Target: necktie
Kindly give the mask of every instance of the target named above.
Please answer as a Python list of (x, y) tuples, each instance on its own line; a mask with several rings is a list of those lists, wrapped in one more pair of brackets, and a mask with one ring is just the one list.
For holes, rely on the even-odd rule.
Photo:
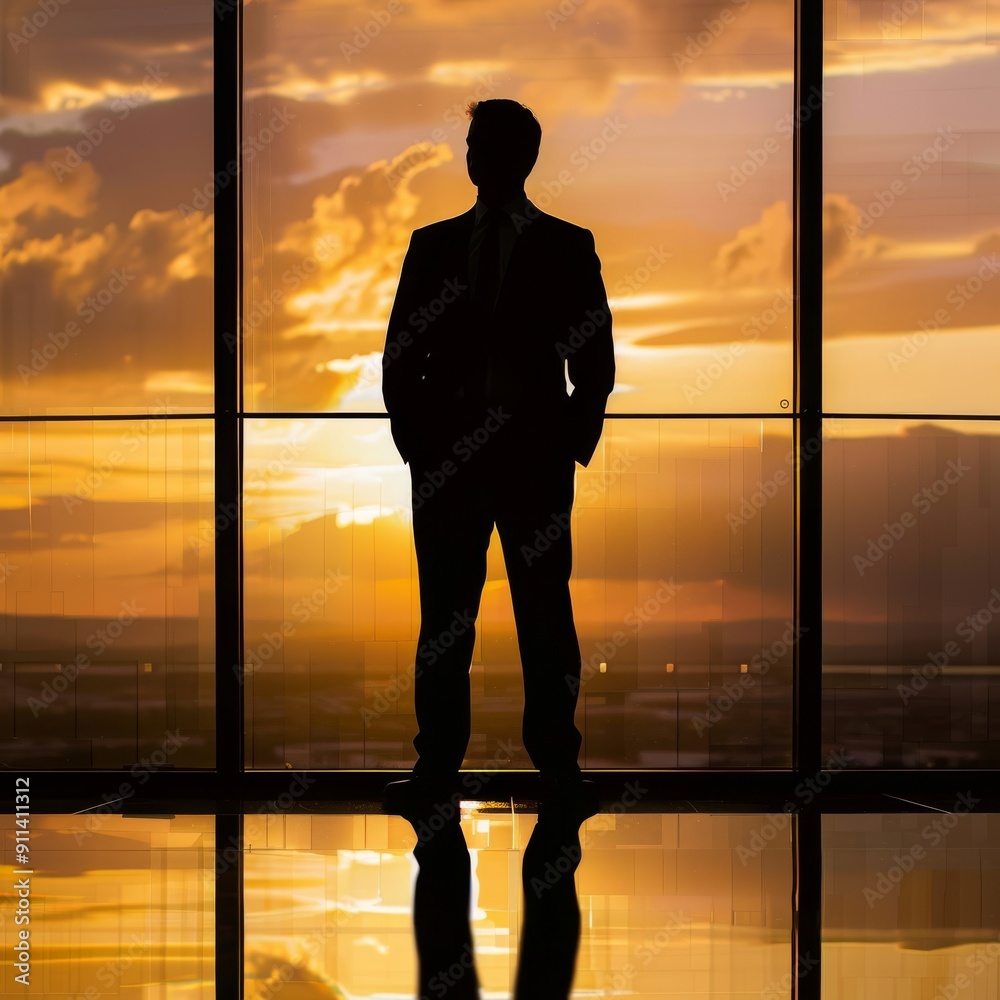
[(473, 301), (483, 312), (492, 313), (500, 286), (500, 274), (501, 256), (500, 241), (503, 213), (500, 209), (490, 208), (485, 213), (482, 222), (486, 227), (479, 249), (479, 257)]

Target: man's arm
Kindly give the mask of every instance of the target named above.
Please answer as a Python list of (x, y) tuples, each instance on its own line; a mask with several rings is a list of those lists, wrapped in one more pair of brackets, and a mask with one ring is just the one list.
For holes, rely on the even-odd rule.
[(389, 416), (392, 437), (403, 460), (408, 463), (413, 456), (414, 423), (419, 385), (422, 374), (422, 348), (409, 324), (408, 318), (418, 305), (420, 294), (419, 254), (414, 233), (404, 259), (387, 329), (386, 339), (382, 357), (382, 396)]
[(592, 234), (588, 230), (582, 249), (576, 305), (569, 324), (579, 332), (570, 340), (567, 354), (568, 376), (575, 389), (569, 399), (570, 428), (573, 446), (573, 456), (583, 467), (589, 464), (601, 436), (607, 400), (615, 384), (615, 363), (612, 332), (612, 319)]

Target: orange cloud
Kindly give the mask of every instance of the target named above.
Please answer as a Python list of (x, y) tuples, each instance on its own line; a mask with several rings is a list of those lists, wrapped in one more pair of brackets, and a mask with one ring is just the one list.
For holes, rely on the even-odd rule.
[(14, 220), (26, 215), (41, 220), (55, 211), (78, 219), (92, 213), (96, 207), (95, 197), (100, 181), (92, 165), (85, 162), (58, 180), (53, 168), (62, 154), (62, 150), (50, 149), (45, 154), (45, 162), (31, 161), (22, 165), (20, 176), (0, 188), (0, 223)]
[(293, 385), (298, 399), (308, 398), (311, 405), (332, 406), (363, 378), (363, 365), (330, 367), (330, 361), (381, 350), (387, 320), (419, 200), (410, 187), (413, 178), (454, 158), (448, 144), (418, 143), (389, 160), (380, 160), (342, 178), (335, 192), (314, 198), (310, 218), (290, 224), (274, 247), (277, 258), (271, 270), (281, 278), (272, 281), (272, 289), (280, 294), (281, 310), (271, 326), (248, 316), (247, 332), (252, 339), (258, 327), (272, 332), (281, 385)]
[(740, 229), (734, 239), (721, 246), (712, 264), (721, 279), (728, 283), (745, 283), (768, 286), (785, 285), (791, 272), (790, 258), (792, 239), (792, 223), (788, 203), (782, 200), (774, 203), (763, 210), (759, 221)]
[(176, 283), (198, 277), (211, 278), (214, 266), (213, 251), (214, 217), (200, 212), (192, 212), (183, 217), (178, 209), (161, 212), (144, 209), (134, 214), (117, 252), (118, 259), (127, 261), (140, 276), (140, 287), (149, 295), (163, 295)]
[(69, 233), (61, 233), (47, 239), (28, 239), (20, 247), (10, 250), (0, 262), (0, 274), (11, 275), (19, 269), (38, 265), (51, 267), (51, 291), (68, 302), (78, 301), (92, 285), (95, 268), (107, 254), (109, 245), (114, 240), (115, 226), (109, 225), (104, 231), (84, 235), (84, 231), (78, 228)]
[(50, 268), (51, 290), (67, 302), (75, 303), (104, 281), (114, 268), (124, 268), (139, 278), (138, 287), (148, 296), (163, 296), (174, 284), (196, 277), (211, 278), (213, 265), (212, 252), (213, 218), (197, 211), (184, 218), (177, 209), (164, 212), (142, 210), (134, 214), (124, 232), (111, 222), (101, 230), (87, 234), (81, 227), (46, 238), (29, 239), (6, 253), (0, 261), (0, 274), (13, 275), (20, 269), (39, 266)]
[(836, 277), (852, 267), (879, 254), (880, 250), (889, 244), (883, 237), (861, 235), (859, 228), (861, 211), (846, 194), (828, 193), (824, 196), (823, 232), (824, 246), (824, 267), (827, 278)]

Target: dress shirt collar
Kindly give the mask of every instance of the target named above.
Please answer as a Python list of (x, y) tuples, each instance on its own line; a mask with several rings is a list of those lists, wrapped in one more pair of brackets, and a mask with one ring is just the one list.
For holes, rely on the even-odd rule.
[[(530, 203), (523, 191), (499, 207), (503, 212), (509, 216), (515, 213), (523, 215)], [(490, 206), (486, 205), (478, 196), (475, 205), (475, 222), (477, 226)]]

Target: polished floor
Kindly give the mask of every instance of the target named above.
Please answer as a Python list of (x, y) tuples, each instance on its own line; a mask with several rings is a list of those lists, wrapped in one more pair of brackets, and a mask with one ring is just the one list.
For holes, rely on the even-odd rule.
[[(628, 996), (650, 1000), (710, 998), (787, 998), (791, 997), (792, 852), (790, 822), (783, 814), (601, 813), (581, 826), (579, 856), (567, 849), (535, 863), (533, 880), (522, 883), (525, 850), (537, 825), (535, 814), (470, 802), (460, 818), (470, 888), (459, 917), (468, 922), (470, 946), (439, 968), (427, 996), (460, 996), (456, 982), (478, 983), (481, 1000), (514, 996), (525, 945), (526, 887), (547, 904), (562, 892), (562, 906), (579, 906), (579, 941), (570, 965), (573, 997)], [(31, 986), (25, 991), (8, 977), (0, 996), (169, 998), (214, 998), (215, 832), (212, 816), (136, 817), (103, 815), (31, 818)], [(1000, 993), (1000, 816), (953, 813), (827, 816), (824, 820), (824, 900), (823, 995), (846, 1000), (994, 1000)], [(382, 815), (254, 815), (244, 819), (245, 1000), (414, 999), (418, 994), (419, 956), (414, 937), (414, 903), (420, 900), (414, 830), (401, 818)], [(4, 818), (4, 949), (10, 955), (17, 933), (15, 884), (22, 874), (15, 862), (13, 817)], [(440, 890), (424, 897), (424, 934), (443, 925)], [(564, 925), (554, 916), (542, 936)]]

